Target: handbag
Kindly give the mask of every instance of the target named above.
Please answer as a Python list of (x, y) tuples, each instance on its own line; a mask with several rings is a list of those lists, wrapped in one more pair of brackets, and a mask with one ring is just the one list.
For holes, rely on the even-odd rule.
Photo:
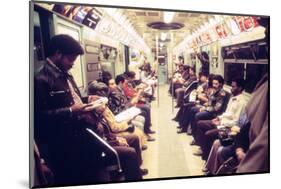
[(232, 135), (229, 134), (231, 130), (229, 129), (231, 128), (222, 128), (220, 129), (219, 129), (218, 133), (218, 137), (222, 146), (228, 146), (234, 143), (234, 139)]
[(215, 174), (216, 175), (231, 174), (235, 173), (238, 165), (239, 165), (239, 164), (238, 160), (234, 157), (231, 157), (225, 161), (219, 168)]

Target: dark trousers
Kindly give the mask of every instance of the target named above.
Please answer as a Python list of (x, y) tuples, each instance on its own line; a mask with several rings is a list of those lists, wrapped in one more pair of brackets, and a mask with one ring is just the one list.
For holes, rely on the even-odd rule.
[(126, 181), (127, 180), (138, 180), (142, 179), (142, 176), (140, 171), (138, 159), (137, 154), (134, 148), (130, 147), (116, 146), (114, 148), (117, 152), (119, 156), (122, 169), (124, 173)]
[[(113, 146), (113, 147), (117, 152), (119, 156), (122, 169), (126, 180), (138, 180), (142, 179), (142, 176), (140, 170), (140, 166), (142, 162), (141, 152), (139, 139), (136, 135), (132, 134), (124, 136), (121, 137), (125, 138), (129, 146), (130, 147), (122, 146)], [(112, 156), (110, 159), (114, 159)]]
[(181, 108), (177, 115), (179, 121), (179, 125), (180, 127), (183, 131), (187, 131), (188, 126), (190, 122), (192, 116), (195, 116), (193, 115), (192, 114), (191, 109), (195, 107), (195, 104), (193, 103), (189, 103), (185, 105), (181, 107)]
[(137, 135), (133, 134), (129, 134), (121, 137), (125, 138), (129, 146), (135, 149), (137, 155), (138, 163), (140, 166), (142, 163), (141, 149), (140, 144), (139, 137)]
[(215, 124), (213, 124), (211, 120), (199, 120), (197, 124), (197, 130), (195, 139), (197, 143), (201, 148), (203, 152), (203, 159), (207, 159), (209, 155), (213, 143), (218, 137), (218, 130)]
[(191, 107), (195, 105), (195, 103), (193, 102), (188, 102), (188, 103), (181, 105), (180, 108), (175, 117), (175, 121), (178, 121), (179, 122), (187, 116), (189, 111)]
[(47, 163), (50, 167), (54, 174), (54, 185), (74, 185), (86, 183), (93, 183), (106, 182), (110, 181), (109, 175), (105, 168), (105, 165), (101, 158), (100, 154), (101, 150), (99, 146), (97, 146), (82, 133), (80, 137), (74, 137), (68, 140), (62, 137), (62, 140), (56, 142), (50, 146), (49, 151), (49, 158), (47, 159)]
[(181, 88), (176, 89), (175, 93), (176, 93), (177, 102), (177, 106), (181, 106), (183, 103), (184, 97), (184, 93), (186, 89), (186, 88), (183, 87)]
[(196, 106), (192, 106), (191, 108), (190, 106), (190, 109), (188, 113), (188, 116), (186, 120), (186, 123), (183, 123), (188, 126), (189, 124), (191, 125), (192, 133), (196, 132), (195, 128), (196, 129), (193, 122), (194, 122), (195, 117), (196, 113), (198, 113), (200, 108)]
[(150, 105), (144, 104), (137, 104), (137, 107), (141, 109), (141, 114), (139, 115), (143, 115), (141, 116), (145, 117), (144, 130), (145, 133), (148, 133), (150, 131), (151, 123), (151, 110), (149, 106)]
[(173, 95), (174, 98), (176, 94), (175, 92), (177, 91), (175, 90), (182, 87), (182, 84), (180, 83), (176, 83), (172, 84), (172, 82), (170, 83), (169, 92), (172, 96)]
[[(101, 158), (100, 153), (105, 150), (105, 149), (94, 143), (87, 135), (83, 135), (77, 139), (73, 138), (68, 143), (62, 144), (58, 142), (56, 144), (56, 148), (51, 148), (55, 150), (50, 151), (51, 158), (50, 167), (54, 173), (55, 179), (54, 185), (72, 185), (90, 183), (108, 182), (110, 178), (106, 170), (106, 166), (117, 163), (114, 155), (110, 153), (105, 153), (108, 155), (107, 158)], [(140, 171), (140, 165), (142, 161), (140, 148), (139, 143), (139, 138), (135, 135), (129, 135), (124, 137), (129, 145), (129, 147), (121, 146), (112, 146), (117, 152), (119, 156), (122, 169), (126, 180), (139, 180), (143, 178)]]
[(193, 137), (196, 138), (197, 126), (198, 121), (201, 120), (209, 120), (214, 118), (215, 116), (215, 114), (210, 112), (206, 111), (199, 112), (199, 108), (196, 107), (191, 109), (192, 115), (195, 115), (193, 116), (192, 117), (190, 123), (191, 123), (192, 133)]

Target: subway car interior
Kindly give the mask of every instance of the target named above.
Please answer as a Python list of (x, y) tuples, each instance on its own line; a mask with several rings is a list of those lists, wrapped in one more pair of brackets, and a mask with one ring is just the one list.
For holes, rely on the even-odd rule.
[(268, 105), (269, 97), (268, 83), (269, 65), (269, 17), (256, 15), (238, 15), (232, 14), (122, 7), (112, 7), (97, 5), (86, 5), (62, 3), (35, 2), (31, 2), (30, 11), (31, 83), (34, 89), (33, 123), (31, 134), (31, 142), (33, 155), (31, 159), (31, 187), (89, 184), (192, 177), (201, 176), (228, 175), (250, 173), (269, 173)]

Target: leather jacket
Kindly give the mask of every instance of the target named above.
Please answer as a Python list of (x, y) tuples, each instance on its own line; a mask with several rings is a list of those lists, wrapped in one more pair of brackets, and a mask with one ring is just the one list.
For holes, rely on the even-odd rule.
[(79, 90), (71, 75), (60, 70), (56, 67), (50, 63), (46, 63), (43, 67), (35, 77), (35, 84), (34, 82), (35, 90), (35, 105), (39, 105), (39, 111), (48, 115), (57, 116), (70, 116), (70, 107), (74, 104), (73, 100), (67, 81), (68, 79), (71, 83), (76, 93), (81, 97)]
[(86, 157), (91, 157), (91, 163), (98, 167), (103, 166), (100, 160), (100, 154), (104, 149), (97, 142), (97, 140), (92, 140), (85, 131), (85, 128), (90, 128), (111, 145), (119, 145), (115, 135), (111, 133), (109, 128), (103, 124), (100, 118), (92, 112), (91, 113), (78, 116), (74, 114), (70, 111), (70, 107), (74, 104), (73, 98), (67, 81), (69, 81), (80, 98), (85, 102), (86, 98), (82, 99), (78, 88), (72, 76), (67, 73), (63, 72), (54, 65), (48, 62), (47, 62), (35, 77), (34, 84), (34, 137), (37, 144), (41, 151), (42, 157), (46, 157), (46, 160), (53, 170), (64, 170), (65, 167), (70, 167), (74, 164), (79, 166), (84, 163)]
[(71, 94), (67, 80), (71, 82), (76, 93), (81, 97), (81, 95), (77, 86), (74, 81), (73, 77), (69, 74), (62, 71), (54, 65), (48, 62), (46, 62), (39, 72), (35, 75), (34, 84), (34, 132), (36, 141), (45, 143), (47, 139), (48, 143), (53, 141), (55, 145), (57, 140), (61, 141), (60, 137), (61, 138), (73, 137), (82, 126), (77, 122), (79, 121), (77, 116), (72, 115), (70, 108), (74, 103), (73, 98)]
[(88, 114), (81, 116), (72, 115), (70, 108), (74, 103), (73, 99), (67, 80), (70, 81), (74, 89), (83, 102), (87, 102), (87, 98), (82, 98), (78, 88), (73, 78), (70, 74), (63, 72), (52, 64), (47, 62), (35, 77), (34, 86), (34, 132), (36, 141), (41, 141), (45, 143), (57, 145), (58, 141), (60, 144), (62, 141), (69, 145), (69, 141), (71, 141), (75, 138), (79, 137), (85, 128), (90, 128), (102, 137), (110, 135), (105, 133), (98, 128), (98, 123), (100, 120), (97, 116)]
[(210, 93), (208, 104), (206, 108), (207, 111), (213, 113), (217, 115), (221, 114), (223, 111), (223, 107), (225, 104), (228, 97), (226, 91), (222, 88), (215, 91), (211, 94)]

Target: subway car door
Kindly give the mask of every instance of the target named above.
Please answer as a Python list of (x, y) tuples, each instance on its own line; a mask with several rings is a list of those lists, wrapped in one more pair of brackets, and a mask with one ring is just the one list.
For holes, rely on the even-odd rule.
[(86, 72), (86, 77), (87, 81), (86, 82), (87, 84), (91, 82), (92, 81), (99, 79), (101, 76), (101, 66), (99, 61), (100, 45), (99, 43), (94, 42), (90, 40), (84, 40), (85, 46), (85, 54)]
[[(80, 26), (78, 25), (65, 20), (55, 15), (54, 16), (55, 35), (60, 34), (66, 34), (71, 36), (75, 39), (81, 43), (82, 43), (82, 30)], [(74, 64), (74, 65), (70, 71), (73, 76), (82, 95), (82, 96), (86, 96), (86, 87), (87, 87), (85, 70), (83, 56), (79, 56), (76, 60)]]
[(158, 81), (160, 85), (162, 84), (166, 84), (167, 82), (168, 75), (167, 68), (167, 60), (165, 56), (159, 56), (158, 59), (159, 63), (158, 72), (158, 78), (159, 76), (158, 80), (160, 81)]
[(107, 71), (110, 72), (113, 77), (115, 77), (115, 71), (116, 61), (117, 49), (113, 47), (102, 44), (101, 43), (100, 50), (100, 57), (99, 55), (101, 67), (103, 71)]

